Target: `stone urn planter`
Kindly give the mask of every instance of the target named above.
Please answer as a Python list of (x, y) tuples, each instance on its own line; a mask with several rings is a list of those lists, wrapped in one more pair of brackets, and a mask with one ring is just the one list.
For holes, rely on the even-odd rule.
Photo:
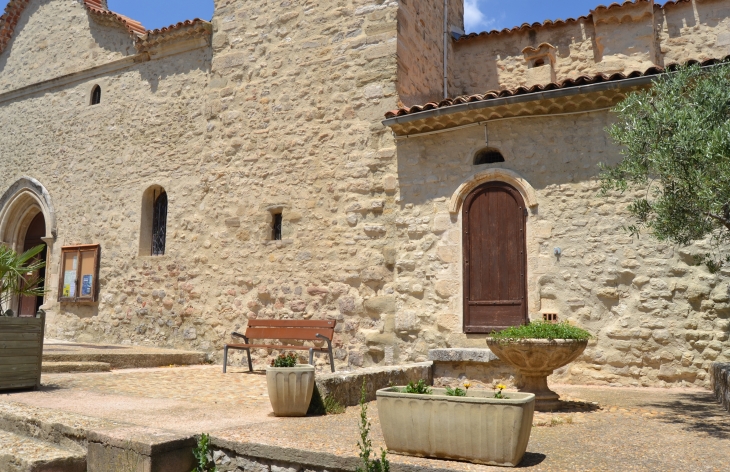
[(305, 416), (309, 407), (312, 398), (315, 381), (315, 367), (308, 364), (301, 364), (293, 367), (266, 367), (266, 374), (268, 394), (275, 416), (291, 417), (296, 416)]
[(402, 393), (403, 387), (392, 387), (376, 391), (379, 419), (388, 451), (414, 456), (465, 461), (482, 464), (514, 467), (518, 465), (525, 454), (532, 427), (535, 395), (526, 393), (506, 393), (507, 399), (496, 399), (491, 391), (469, 391), (466, 397), (445, 396), (445, 389), (434, 388), (431, 395)]
[(491, 351), (501, 360), (516, 369), (523, 377), (524, 385), (519, 392), (527, 392), (535, 394), (536, 400), (535, 411), (555, 411), (560, 409), (559, 395), (548, 387), (547, 378), (554, 370), (566, 365), (578, 358), (587, 346), (588, 340), (544, 339), (530, 339), (498, 340), (491, 338), (487, 338), (487, 343)]

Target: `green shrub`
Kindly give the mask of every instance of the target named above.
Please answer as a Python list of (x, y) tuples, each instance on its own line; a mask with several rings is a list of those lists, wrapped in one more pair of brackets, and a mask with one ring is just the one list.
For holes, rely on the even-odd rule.
[(587, 340), (593, 337), (591, 334), (580, 328), (571, 325), (566, 322), (558, 323), (553, 323), (539, 321), (520, 326), (508, 328), (500, 332), (495, 332), (490, 335), (493, 339), (499, 340), (507, 342), (516, 340), (527, 339), (545, 339), (552, 340), (556, 339), (579, 340)]
[(281, 368), (286, 367), (295, 367), (297, 363), (297, 356), (292, 353), (288, 354), (280, 354), (278, 357), (271, 361), (271, 367)]
[(432, 390), (426, 383), (422, 378), (417, 383), (411, 382), (404, 388), (404, 393), (429, 395), (432, 394)]
[(362, 461), (362, 466), (357, 467), (356, 472), (390, 472), (390, 467), (386, 450), (381, 449), (381, 454), (380, 459), (371, 459), (372, 452), (372, 443), (369, 437), (370, 425), (367, 415), (366, 390), (366, 380), (362, 382), (360, 404), (361, 409), (359, 429), (360, 429), (360, 440), (358, 444), (360, 451), (359, 455)]
[(197, 466), (190, 472), (217, 472), (217, 468), (213, 460), (212, 454), (210, 450), (210, 438), (208, 434), (202, 433), (198, 441), (197, 447), (193, 449), (193, 454), (196, 460)]
[(327, 414), (331, 415), (334, 414), (340, 414), (345, 413), (346, 409), (343, 405), (338, 402), (333, 396), (327, 395), (324, 399), (324, 406)]
[(462, 389), (458, 387), (454, 389), (448, 386), (444, 389), (446, 389), (446, 395), (449, 396), (465, 397), (467, 393), (466, 390)]

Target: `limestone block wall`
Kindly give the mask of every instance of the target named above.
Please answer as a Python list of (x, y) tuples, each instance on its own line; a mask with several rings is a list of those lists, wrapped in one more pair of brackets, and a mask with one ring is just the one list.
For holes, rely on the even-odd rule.
[(115, 28), (101, 25), (91, 19), (83, 5), (77, 0), (31, 0), (22, 13), (16, 25), (14, 34), (8, 45), (0, 55), (0, 93), (42, 81), (76, 72), (113, 61), (135, 53), (134, 44), (127, 30), (122, 27)]
[[(620, 72), (644, 71), (651, 67), (714, 58), (723, 58), (730, 53), (730, 37), (727, 32), (730, 21), (730, 0), (688, 0), (659, 6), (650, 1), (640, 1), (628, 5), (598, 8), (589, 15), (573, 21), (549, 23), (536, 27), (520, 27), (508, 32), (497, 32), (461, 40), (455, 43), (453, 80), (455, 89), (450, 95), (483, 93), (487, 91), (543, 84), (599, 73), (609, 74)], [(551, 55), (542, 54), (544, 66), (534, 66), (533, 51), (525, 51), (526, 47), (538, 50), (542, 45), (551, 46)]]
[[(461, 214), (449, 214), (449, 201), (460, 185), (477, 173), (495, 167), (510, 169), (523, 177), (535, 189), (538, 205), (532, 209), (527, 221), (528, 297), (530, 319), (542, 319), (543, 312), (558, 313), (559, 320), (569, 320), (596, 335), (582, 358), (556, 374), (556, 379), (574, 382), (632, 385), (694, 384), (707, 386), (710, 362), (727, 359), (730, 330), (730, 307), (726, 274), (711, 274), (702, 266), (694, 266), (692, 255), (703, 247), (678, 248), (659, 244), (649, 237), (634, 240), (622, 229), (628, 216), (626, 206), (631, 195), (598, 198), (597, 163), (618, 161), (618, 152), (606, 139), (604, 131), (611, 118), (605, 111), (565, 117), (533, 118), (489, 123), (490, 146), (498, 148), (505, 156), (506, 163), (472, 166), (473, 154), (484, 146), (484, 130), (480, 127), (398, 141), (398, 160), (402, 211), (395, 220), (398, 243), (396, 289), (403, 305), (396, 318), (396, 334), (414, 320), (422, 337), (432, 346), (485, 348), (484, 335), (462, 335), (462, 299), (463, 287)], [(563, 249), (559, 258), (554, 255), (554, 247)]]
[[(398, 72), (397, 91), (402, 105), (410, 106), (444, 99), (444, 42), (443, 38), (444, 22), (444, 1), (427, 1), (407, 0), (400, 2), (397, 19), (398, 37)], [(454, 44), (450, 38), (450, 32), (455, 31), (463, 33), (464, 23), (464, 5), (462, 0), (448, 0), (447, 26), (449, 37), (447, 43), (449, 88), (453, 87), (451, 68), (454, 67)]]

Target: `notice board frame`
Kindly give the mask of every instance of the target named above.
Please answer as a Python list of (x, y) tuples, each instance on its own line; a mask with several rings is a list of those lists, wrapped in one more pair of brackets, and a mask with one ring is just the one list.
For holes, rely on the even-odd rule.
[(97, 244), (89, 244), (87, 245), (65, 246), (61, 248), (61, 257), (59, 271), (58, 299), (59, 303), (94, 303), (98, 301), (99, 287), (99, 275), (101, 246)]

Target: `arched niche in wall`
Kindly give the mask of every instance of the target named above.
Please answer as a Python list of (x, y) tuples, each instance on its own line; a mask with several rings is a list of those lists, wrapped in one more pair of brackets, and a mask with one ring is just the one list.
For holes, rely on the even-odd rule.
[(522, 196), (527, 206), (531, 208), (538, 206), (537, 196), (533, 187), (521, 176), (517, 173), (511, 170), (500, 168), (493, 168), (477, 173), (461, 185), (457, 189), (452, 196), (449, 205), (449, 209), (450, 213), (454, 214), (458, 213), (465, 199), (475, 188), (484, 183), (492, 181), (504, 182), (511, 185), (517, 189)]

